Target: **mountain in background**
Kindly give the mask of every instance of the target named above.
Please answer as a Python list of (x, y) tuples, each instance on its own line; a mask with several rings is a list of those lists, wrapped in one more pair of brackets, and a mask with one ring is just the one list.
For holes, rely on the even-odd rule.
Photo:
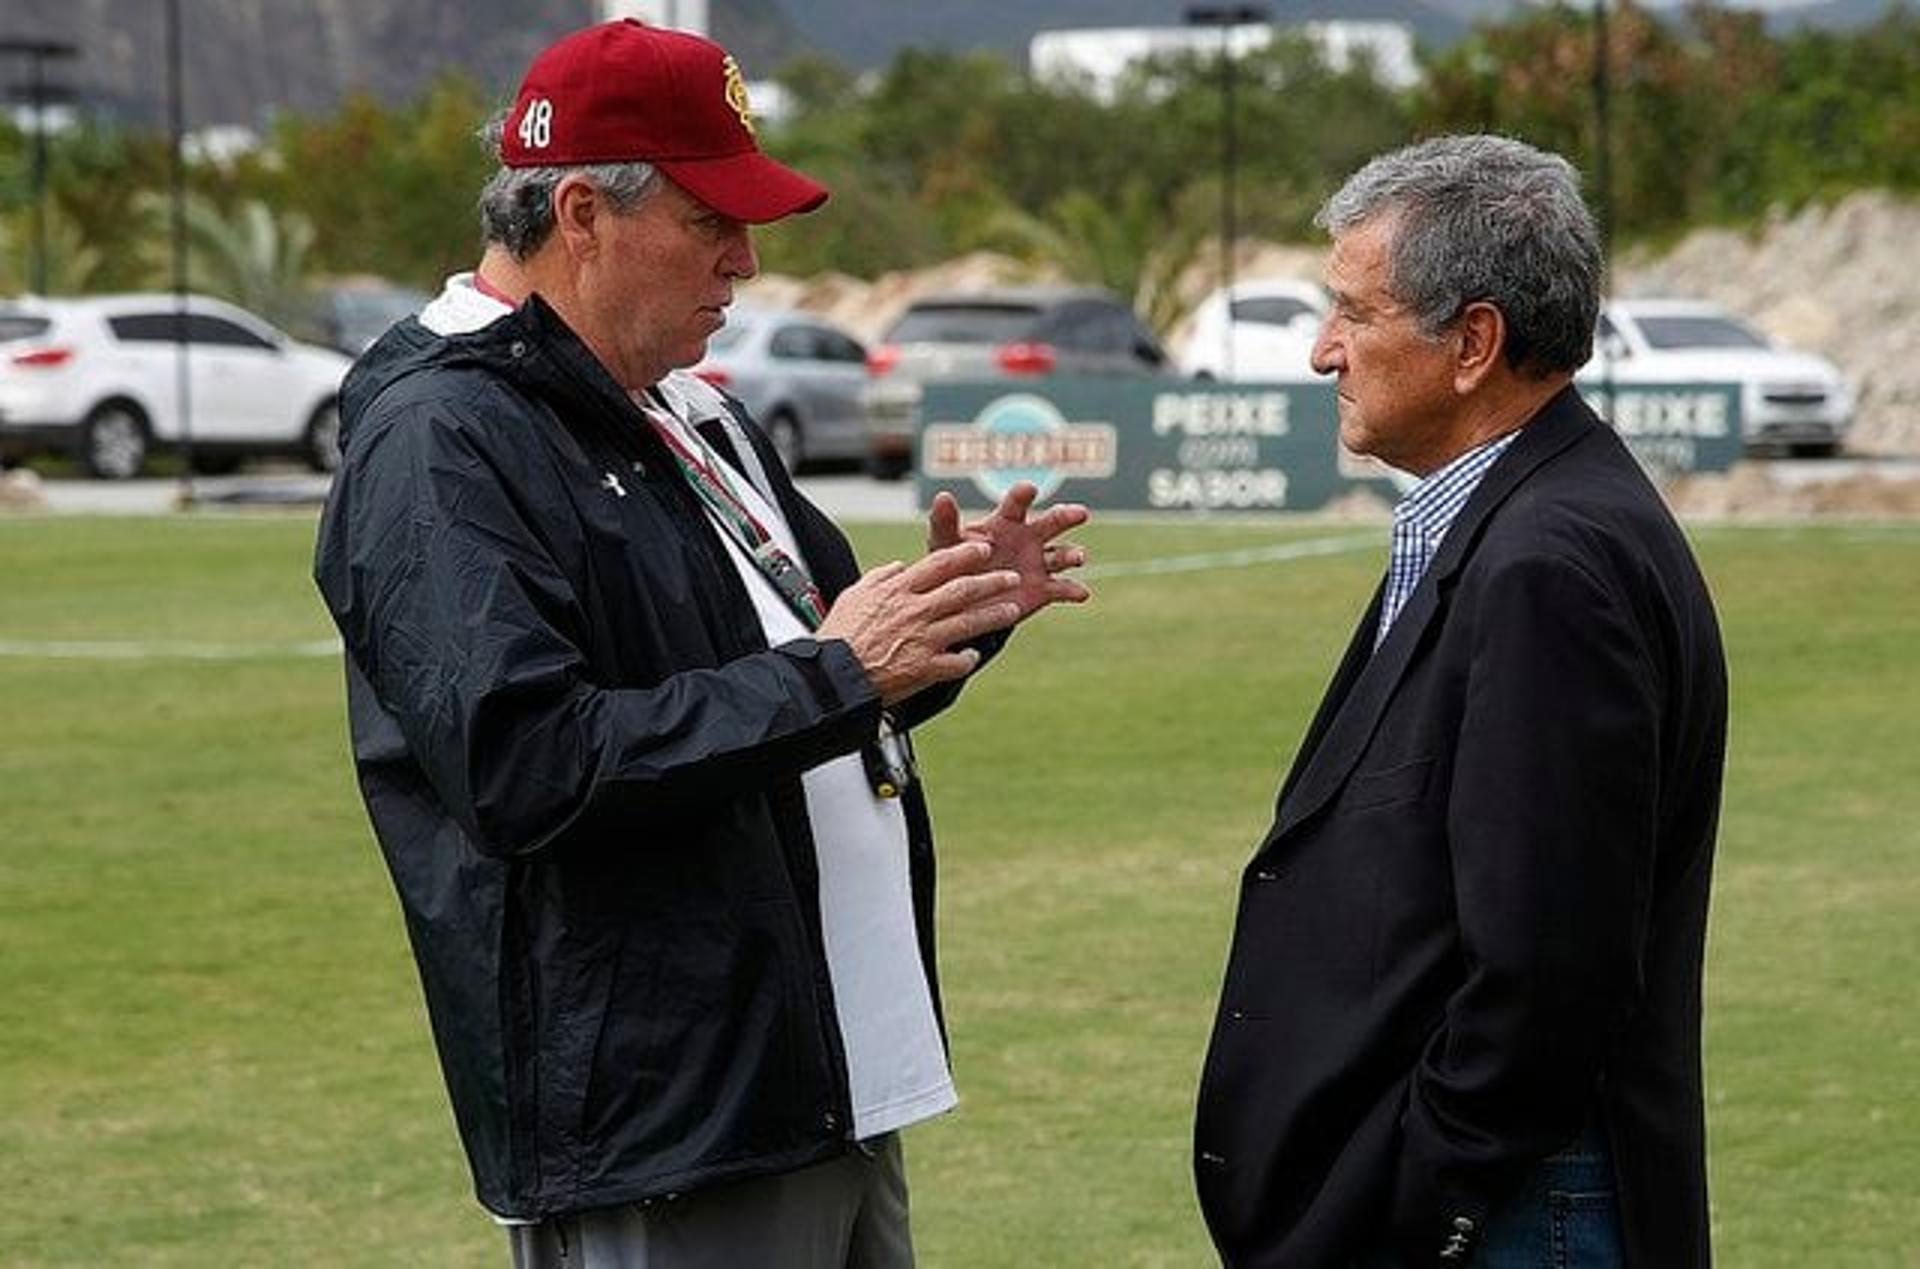
[[(596, 0), (260, 0), (190, 0), (181, 5), (184, 111), (189, 129), (228, 123), (264, 130), (275, 111), (328, 114), (351, 92), (362, 91), (389, 105), (418, 97), (439, 75), (458, 70), (503, 104), (530, 58), (554, 37), (597, 19)], [(796, 52), (820, 51), (857, 70), (884, 66), (902, 47), (993, 49), (1022, 64), (1032, 35), (1051, 28), (1178, 25), (1187, 5), (1163, 0), (710, 0), (715, 38), (735, 52), (752, 77), (769, 77)], [(47, 81), (71, 90), (78, 104), (130, 122), (156, 127), (166, 120), (166, 6), (146, 0), (7, 0), (0, 16), (0, 39), (52, 39), (77, 45), (79, 56), (47, 63)], [(1403, 21), (1426, 43), (1443, 47), (1462, 37), (1476, 21), (1495, 20), (1522, 6), (1519, 0), (1271, 0), (1264, 6), (1275, 23), (1330, 19)], [(1777, 28), (1800, 22), (1842, 27), (1867, 23), (1884, 13), (1888, 0), (1830, 0), (1775, 9), (1770, 20)], [(0, 56), (0, 92), (19, 100), (29, 76), (25, 58)]]
[[(180, 5), (184, 111), (189, 130), (227, 123), (264, 130), (276, 111), (329, 114), (352, 92), (364, 92), (389, 105), (417, 98), (441, 75), (458, 70), (504, 105), (532, 56), (558, 36), (599, 19), (597, 0), (264, 0), (188, 0)], [(146, 0), (7, 0), (0, 8), (0, 39), (58, 40), (78, 47), (77, 56), (46, 62), (46, 81), (71, 90), (77, 104), (145, 126), (163, 126), (167, 113), (167, 49), (164, 5)], [(804, 45), (776, 0), (714, 0), (715, 35), (749, 67), (773, 67)], [(0, 92), (21, 101), (31, 73), (25, 57), (0, 55)]]

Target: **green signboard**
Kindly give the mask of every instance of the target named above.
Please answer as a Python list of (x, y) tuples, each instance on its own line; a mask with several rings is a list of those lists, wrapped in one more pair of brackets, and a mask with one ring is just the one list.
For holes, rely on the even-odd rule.
[[(938, 490), (950, 491), (966, 505), (990, 505), (1018, 480), (1032, 480), (1047, 497), (1075, 500), (1102, 509), (1195, 512), (1312, 511), (1357, 488), (1369, 488), (1390, 502), (1410, 480), (1341, 449), (1332, 382), (1232, 384), (1188, 380), (1051, 377), (1018, 384), (1004, 380), (929, 384), (924, 392), (917, 449), (918, 497), (924, 506)], [(1739, 453), (1738, 391), (1730, 385), (1618, 386), (1596, 406), (1609, 406), (1644, 463), (1663, 471), (1716, 469), (1730, 466)]]
[(1659, 384), (1617, 383), (1603, 386), (1584, 382), (1579, 387), (1591, 407), (1614, 426), (1644, 466), (1657, 476), (1727, 470), (1742, 456), (1741, 393), (1738, 384), (1725, 383)]

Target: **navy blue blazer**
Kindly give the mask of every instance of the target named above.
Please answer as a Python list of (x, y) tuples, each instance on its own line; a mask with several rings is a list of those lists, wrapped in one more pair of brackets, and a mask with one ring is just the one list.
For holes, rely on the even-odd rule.
[(1224, 1262), (1235, 1269), (1331, 1269), (1384, 1242), (1411, 1265), (1468, 1263), (1476, 1236), (1528, 1168), (1597, 1122), (1611, 1141), (1629, 1264), (1674, 1269), (1709, 1263), (1700, 1055), (1702, 954), (1725, 743), (1726, 675), (1715, 611), (1683, 534), (1620, 439), (1568, 388), (1546, 405), (1487, 473), (1377, 652), (1378, 594), (1359, 626), (1282, 788), (1273, 825), (1243, 874), (1236, 927), (1199, 1095), (1194, 1164), (1201, 1207)]

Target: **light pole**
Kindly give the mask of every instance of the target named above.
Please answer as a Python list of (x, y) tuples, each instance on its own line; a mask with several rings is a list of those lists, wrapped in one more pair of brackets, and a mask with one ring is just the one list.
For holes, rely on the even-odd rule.
[(76, 56), (77, 48), (72, 44), (54, 41), (0, 39), (0, 53), (24, 53), (30, 60), (30, 78), (27, 90), (33, 117), (33, 133), (31, 169), (33, 258), (31, 283), (34, 294), (45, 295), (47, 290), (46, 194), (47, 168), (45, 106), (52, 91), (45, 79), (45, 64), (47, 60)]
[(174, 313), (176, 396), (181, 441), (182, 471), (177, 503), (184, 510), (195, 502), (193, 430), (187, 290), (187, 252), (185, 207), (183, 35), (179, 0), (167, 0), (164, 8), (169, 147), (171, 264)]
[[(1601, 294), (1603, 305), (1611, 289), (1611, 242), (1613, 235), (1612, 149), (1609, 68), (1610, 42), (1607, 20), (1607, 0), (1593, 0), (1594, 45), (1592, 87), (1595, 124), (1594, 155), (1594, 197), (1598, 234), (1602, 251)], [(1610, 426), (1614, 421), (1614, 357), (1609, 342), (1596, 338), (1596, 354), (1600, 364), (1601, 389), (1605, 407), (1602, 413)]]
[(1193, 5), (1185, 9), (1185, 19), (1190, 26), (1217, 26), (1221, 33), (1220, 58), (1221, 63), (1222, 123), (1221, 276), (1227, 311), (1223, 327), (1222, 380), (1235, 379), (1233, 294), (1235, 242), (1237, 238), (1236, 201), (1237, 151), (1233, 35), (1234, 27), (1266, 21), (1268, 10), (1262, 5), (1241, 4), (1237, 5)]

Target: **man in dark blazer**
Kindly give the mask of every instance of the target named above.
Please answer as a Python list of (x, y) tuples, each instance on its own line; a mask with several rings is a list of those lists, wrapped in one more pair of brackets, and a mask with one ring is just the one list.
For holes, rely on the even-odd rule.
[(1686, 540), (1634, 459), (1571, 387), (1594, 331), (1603, 260), (1573, 169), (1559, 158), (1499, 137), (1443, 137), (1373, 160), (1319, 214), (1334, 240), (1326, 274), (1334, 303), (1314, 351), (1315, 369), (1336, 375), (1342, 442), (1421, 479), (1396, 509), (1390, 570), (1355, 634), (1280, 793), (1275, 821), (1243, 875), (1235, 933), (1199, 1097), (1194, 1163), (1201, 1206), (1223, 1261), (1234, 1269), (1531, 1265), (1684, 1268), (1709, 1263), (1700, 1054), (1702, 959), (1725, 741), (1726, 672), (1713, 607)]

